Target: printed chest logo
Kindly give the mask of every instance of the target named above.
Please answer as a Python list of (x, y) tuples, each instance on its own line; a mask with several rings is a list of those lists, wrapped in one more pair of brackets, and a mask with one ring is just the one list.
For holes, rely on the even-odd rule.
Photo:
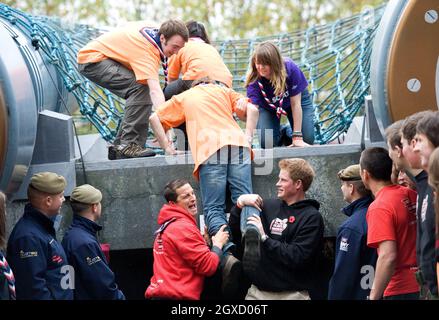
[(411, 215), (412, 213), (415, 218), (416, 216), (416, 203), (411, 202), (409, 198), (405, 198), (401, 200), (401, 201), (407, 209)]
[(425, 222), (426, 218), (426, 216), (428, 205), (428, 201), (429, 195), (427, 194), (425, 198), (423, 200), (421, 210), (421, 221), (422, 223)]
[(35, 257), (39, 256), (38, 255), (38, 251), (31, 251), (25, 252), (22, 250), (20, 250), (20, 258), (23, 259)]
[(277, 235), (281, 235), (284, 230), (286, 229), (288, 220), (287, 218), (283, 219), (276, 218), (271, 222), (270, 227), (271, 234)]
[(340, 247), (339, 250), (342, 251), (348, 252), (348, 245), (349, 247), (348, 239), (343, 237), (342, 238), (340, 243)]

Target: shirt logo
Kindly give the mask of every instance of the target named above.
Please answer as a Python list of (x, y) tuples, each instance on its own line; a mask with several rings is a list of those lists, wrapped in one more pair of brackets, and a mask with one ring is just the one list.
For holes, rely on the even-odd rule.
[(52, 262), (59, 263), (57, 264), (61, 264), (63, 261), (62, 257), (58, 255), (54, 255), (53, 257), (52, 255)]
[(348, 239), (343, 237), (342, 238), (340, 243), (340, 247), (339, 250), (342, 251), (348, 252), (348, 245), (349, 247)]
[(407, 209), (411, 214), (416, 215), (416, 203), (411, 202), (409, 198), (405, 198), (401, 200), (401, 201)]
[(86, 260), (87, 264), (90, 266), (101, 261), (102, 261), (100, 257), (98, 256), (97, 256), (93, 258), (87, 257)]
[(20, 258), (23, 259), (34, 257), (37, 257), (38, 255), (38, 251), (34, 251), (24, 252), (22, 249), (20, 252)]
[(424, 198), (422, 203), (421, 212), (421, 221), (422, 223), (425, 222), (426, 218), (426, 216), (428, 205), (428, 201), (429, 195), (427, 194)]
[(288, 218), (282, 219), (277, 218), (273, 220), (270, 225), (271, 234), (280, 235), (281, 235), (285, 228), (286, 230)]

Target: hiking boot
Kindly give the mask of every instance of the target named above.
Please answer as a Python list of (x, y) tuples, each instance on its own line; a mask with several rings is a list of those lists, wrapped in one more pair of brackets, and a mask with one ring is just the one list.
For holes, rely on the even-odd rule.
[(244, 238), (244, 251), (242, 261), (243, 269), (245, 273), (249, 276), (255, 274), (257, 269), (259, 265), (261, 253), (260, 252), (260, 236), (259, 231), (253, 228), (249, 228), (245, 231)]
[(226, 253), (224, 258), (224, 263), (222, 269), (222, 282), (221, 286), (222, 292), (224, 297), (229, 298), (236, 296), (240, 288), (240, 283), (242, 276), (242, 266), (241, 261), (236, 258), (230, 253)]
[(109, 158), (110, 160), (119, 159), (134, 158), (147, 157), (151, 157), (156, 155), (156, 154), (152, 149), (146, 148), (142, 148), (138, 145), (134, 143), (131, 143), (127, 145), (119, 145), (113, 146), (114, 151), (115, 155), (114, 159), (110, 159), (111, 152), (109, 147)]
[(116, 149), (115, 149), (114, 145), (110, 145), (108, 148), (108, 159), (111, 160), (115, 160), (117, 157), (116, 153)]

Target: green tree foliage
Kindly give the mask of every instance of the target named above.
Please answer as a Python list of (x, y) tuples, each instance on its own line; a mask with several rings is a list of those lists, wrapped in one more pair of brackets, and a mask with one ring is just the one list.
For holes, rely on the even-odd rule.
[(105, 0), (22, 0), (16, 1), (6, 0), (5, 3), (11, 6), (36, 15), (58, 16), (74, 22), (93, 24), (95, 26), (114, 26), (124, 21), (135, 20), (162, 21), (168, 18), (179, 18), (185, 21), (195, 19), (205, 23), (209, 33), (213, 39), (250, 38), (257, 36), (263, 36), (305, 29), (313, 25), (323, 24), (361, 11), (366, 7), (371, 8), (388, 1), (385, 0), (273, 0), (269, 1), (257, 0), (128, 0), (121, 1)]

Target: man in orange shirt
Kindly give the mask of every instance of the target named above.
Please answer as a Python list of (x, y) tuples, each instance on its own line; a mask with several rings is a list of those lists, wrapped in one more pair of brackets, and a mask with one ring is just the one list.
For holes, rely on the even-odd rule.
[[(250, 145), (257, 122), (258, 116), (258, 108), (247, 101), (249, 100), (231, 89), (207, 79), (199, 81), (195, 81), (191, 89), (173, 97), (162, 105), (150, 118), (152, 128), (160, 144), (167, 154), (175, 154), (176, 152), (173, 146), (168, 143), (165, 131), (172, 127), (176, 127), (186, 122), (189, 144), (193, 159), (195, 164), (194, 175), (199, 181), (205, 219), (209, 235), (213, 236), (220, 230), (221, 226), (228, 223), (225, 211), (226, 199), (226, 186), (229, 182), (233, 205), (240, 195), (252, 193), (251, 166), (252, 149)], [(228, 275), (235, 270), (240, 263), (230, 253), (235, 244), (230, 241), (223, 246), (223, 252), (227, 254), (223, 271), (223, 288), (233, 288), (229, 284), (231, 279)], [(246, 118), (246, 128), (244, 133), (232, 116), (235, 112), (242, 119)], [(241, 111), (246, 108), (245, 116)], [(238, 285), (236, 280), (232, 284)]]
[(372, 191), (375, 199), (369, 206), (366, 217), (368, 226), (367, 237), (367, 246), (377, 248), (378, 258), (376, 265), (374, 281), (369, 296), (370, 300), (377, 300), (382, 298), (390, 300), (417, 300), (419, 296), (419, 288), (414, 275), (417, 269), (416, 256), (416, 192), (400, 185), (393, 185), (391, 181), (392, 162), (386, 149), (374, 147), (363, 151), (360, 158), (360, 166), (361, 178), (365, 186)]
[(157, 107), (165, 101), (159, 80), (159, 69), (161, 64), (167, 81), (167, 58), (178, 52), (188, 40), (188, 31), (184, 23), (178, 20), (168, 20), (161, 25), (159, 29), (147, 26), (144, 22), (131, 22), (124, 27), (104, 34), (89, 43), (79, 51), (77, 59), (79, 72), (90, 80), (103, 87), (120, 97), (126, 100), (125, 111), (123, 119), (114, 142), (114, 147), (109, 147), (109, 159), (132, 158), (154, 156), (155, 154), (151, 149), (145, 148), (148, 130), (148, 120), (152, 107)]

